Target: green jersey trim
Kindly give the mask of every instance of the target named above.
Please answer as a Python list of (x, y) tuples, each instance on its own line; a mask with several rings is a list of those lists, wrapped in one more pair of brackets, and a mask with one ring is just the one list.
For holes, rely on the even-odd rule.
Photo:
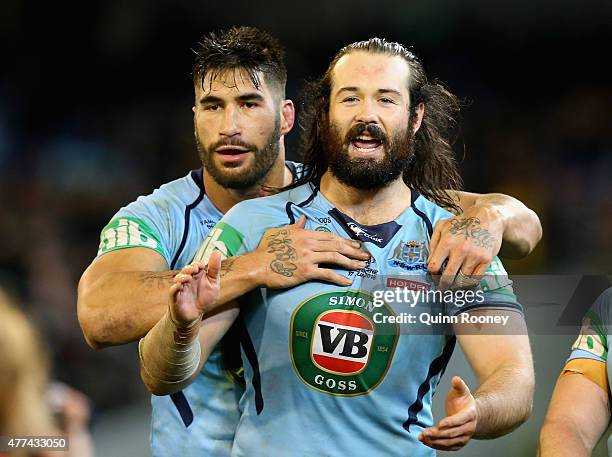
[(591, 310), (586, 313), (583, 323), (582, 329), (580, 334), (572, 346), (572, 350), (580, 349), (588, 352), (607, 361), (608, 354), (607, 331), (601, 320), (599, 315)]
[(220, 221), (215, 226), (210, 232), (209, 235), (196, 254), (194, 258), (195, 261), (200, 261), (207, 263), (210, 256), (215, 249), (221, 253), (223, 258), (231, 257), (237, 254), (243, 243), (244, 239), (244, 235), (231, 225)]
[(97, 255), (99, 256), (108, 252), (121, 249), (136, 247), (142, 247), (152, 249), (164, 256), (164, 252), (159, 238), (151, 228), (147, 225), (145, 221), (139, 218), (124, 216), (112, 220), (101, 230), (100, 242)]

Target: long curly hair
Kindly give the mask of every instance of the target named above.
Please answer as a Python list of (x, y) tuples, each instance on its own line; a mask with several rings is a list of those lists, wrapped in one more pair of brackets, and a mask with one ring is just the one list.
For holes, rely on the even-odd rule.
[(410, 73), (408, 84), (410, 103), (410, 119), (415, 119), (419, 104), (423, 103), (425, 108), (422, 123), (414, 138), (414, 156), (403, 171), (403, 178), (407, 185), (435, 203), (452, 211), (460, 212), (460, 208), (446, 190), (461, 190), (462, 181), (452, 147), (451, 136), (457, 124), (456, 119), (460, 106), (459, 99), (438, 81), (429, 81), (421, 62), (414, 54), (401, 44), (378, 38), (372, 38), (366, 41), (355, 42), (344, 47), (335, 55), (325, 73), (320, 79), (307, 83), (302, 96), (302, 112), (300, 120), (304, 174), (292, 187), (309, 182), (319, 183), (321, 176), (328, 170), (328, 162), (322, 142), (322, 132), (329, 124), (329, 111), (333, 69), (340, 58), (352, 52), (364, 52), (402, 57), (409, 65)]

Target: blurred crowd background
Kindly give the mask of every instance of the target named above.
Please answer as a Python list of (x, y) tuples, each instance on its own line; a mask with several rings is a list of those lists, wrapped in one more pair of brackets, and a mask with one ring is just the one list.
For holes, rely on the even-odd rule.
[[(510, 274), (609, 274), (612, 243), (612, 82), (610, 78), (609, 47), (612, 42), (612, 2), (520, 0), (510, 2), (475, 0), (304, 2), (208, 2), (188, 0), (114, 0), (84, 2), (67, 8), (56, 2), (3, 0), (0, 18), (0, 40), (3, 48), (0, 97), (0, 283), (37, 326), (54, 363), (52, 376), (84, 392), (91, 400), (94, 432), (97, 424), (106, 434), (95, 442), (99, 450), (131, 425), (146, 448), (147, 408), (127, 409), (132, 405), (143, 405), (148, 397), (139, 381), (135, 346), (92, 351), (85, 344), (76, 319), (76, 285), (82, 272), (96, 254), (99, 232), (118, 208), (199, 166), (193, 140), (192, 114), (191, 49), (202, 33), (235, 25), (255, 25), (276, 35), (286, 48), (289, 74), (288, 97), (297, 100), (304, 79), (320, 75), (337, 49), (348, 43), (376, 35), (414, 46), (430, 76), (442, 80), (465, 101), (457, 150), (468, 191), (503, 192), (518, 197), (540, 215), (545, 235), (530, 259), (506, 263)], [(297, 126), (287, 140), (290, 159), (298, 159)], [(554, 356), (561, 361), (568, 353)]]

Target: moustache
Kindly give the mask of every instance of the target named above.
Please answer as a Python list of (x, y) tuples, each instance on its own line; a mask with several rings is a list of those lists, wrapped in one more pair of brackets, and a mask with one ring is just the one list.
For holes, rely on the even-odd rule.
[(368, 123), (357, 123), (351, 127), (347, 133), (346, 137), (349, 142), (355, 139), (366, 132), (372, 139), (380, 140), (383, 144), (387, 142), (387, 136), (384, 132), (381, 127), (376, 124)]
[(209, 147), (209, 150), (214, 151), (219, 148), (223, 146), (234, 146), (244, 148), (250, 151), (256, 150), (256, 147), (252, 144), (243, 141), (239, 139), (235, 139), (229, 138), (230, 139), (225, 139), (217, 141)]

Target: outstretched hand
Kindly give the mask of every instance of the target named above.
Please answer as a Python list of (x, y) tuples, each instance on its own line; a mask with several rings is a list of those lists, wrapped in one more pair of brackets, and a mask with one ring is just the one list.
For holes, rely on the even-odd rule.
[(174, 283), (170, 289), (170, 310), (172, 319), (179, 324), (189, 325), (195, 321), (201, 319), (204, 314), (213, 310), (220, 293), (220, 277), (221, 255), (217, 250), (211, 254), (208, 265), (198, 261), (183, 267), (174, 279)]
[(477, 414), (476, 401), (465, 382), (458, 376), (454, 376), (451, 381), (451, 388), (448, 393), (446, 399), (446, 412), (447, 416), (440, 421), (437, 426), (426, 428), (419, 436), (419, 440), (429, 447), (440, 450), (451, 451), (459, 450), (467, 444), (476, 431), (477, 421)]

